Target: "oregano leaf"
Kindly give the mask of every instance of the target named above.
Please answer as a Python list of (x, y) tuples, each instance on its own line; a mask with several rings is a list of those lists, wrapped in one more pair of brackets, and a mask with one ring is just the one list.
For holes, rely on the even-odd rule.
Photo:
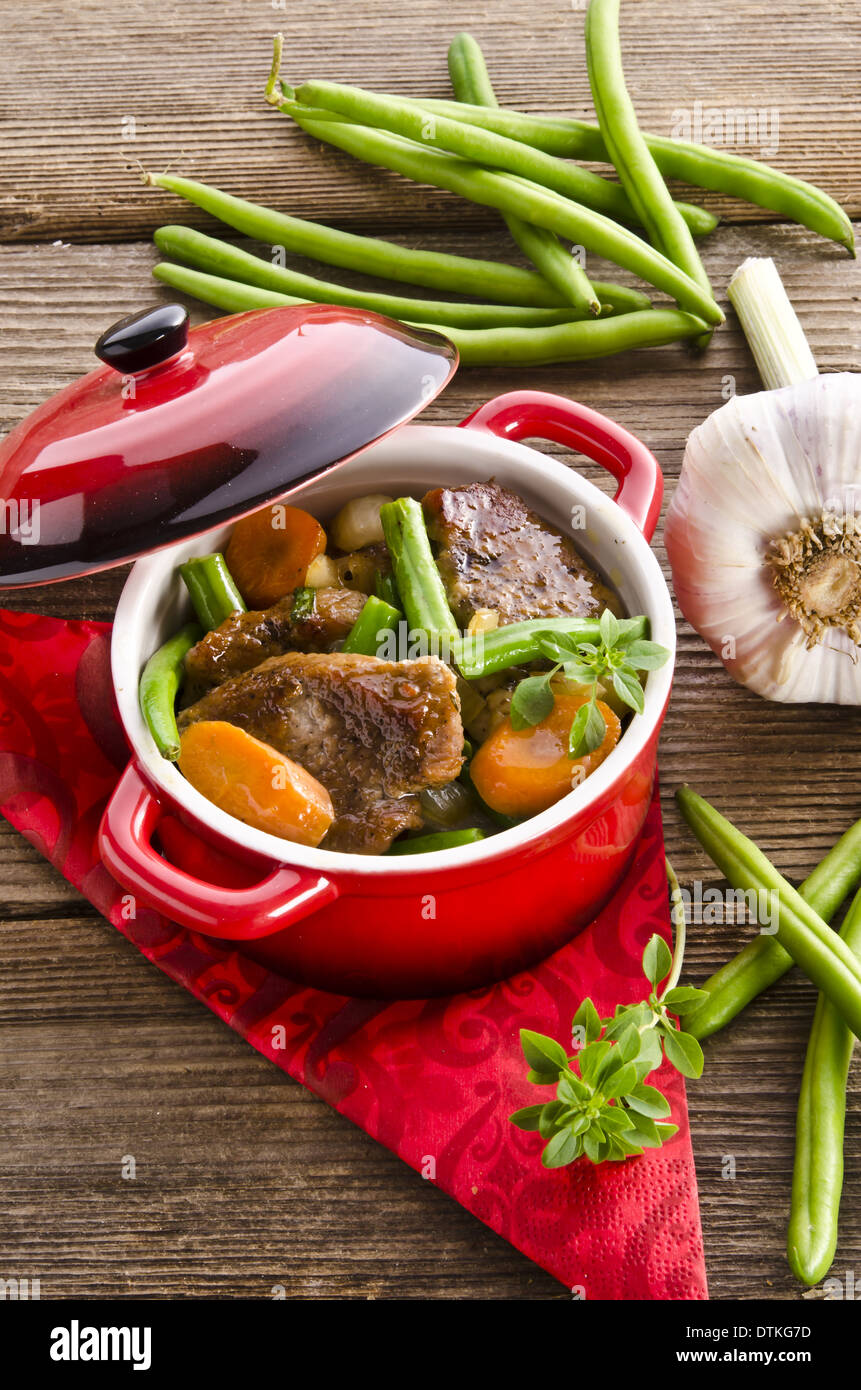
[(625, 657), (625, 664), (637, 670), (652, 670), (659, 669), (664, 666), (669, 658), (669, 653), (668, 649), (656, 643), (640, 639), (636, 639), (624, 645)]
[(550, 684), (549, 673), (521, 679), (515, 690), (510, 707), (510, 716), (512, 727), (517, 731), (539, 724), (550, 714), (554, 706), (554, 696)]
[(655, 989), (669, 973), (672, 965), (672, 953), (661, 935), (654, 934), (650, 939), (645, 949), (642, 960), (643, 973)]
[(622, 668), (613, 672), (612, 683), (617, 696), (620, 700), (637, 713), (643, 713), (645, 698), (643, 688), (636, 674)]
[(573, 759), (580, 758), (594, 751), (602, 744), (606, 733), (606, 723), (593, 698), (579, 709), (572, 723), (569, 739), (569, 756)]
[(510, 1122), (523, 1131), (537, 1132), (539, 1128), (539, 1121), (544, 1105), (532, 1105), (517, 1110), (509, 1116)]
[(590, 1043), (600, 1036), (602, 1027), (601, 1020), (591, 998), (587, 997), (581, 1003), (572, 1021), (572, 1033), (578, 1028), (582, 1028), (586, 1043)]
[(525, 1059), (531, 1068), (536, 1072), (553, 1074), (554, 1079), (562, 1069), (567, 1068), (567, 1055), (561, 1045), (553, 1039), (528, 1029), (520, 1029), (520, 1040)]
[(674, 1030), (664, 1035), (664, 1051), (668, 1061), (685, 1077), (696, 1079), (702, 1075), (704, 1060), (703, 1050), (697, 1040), (690, 1034)]

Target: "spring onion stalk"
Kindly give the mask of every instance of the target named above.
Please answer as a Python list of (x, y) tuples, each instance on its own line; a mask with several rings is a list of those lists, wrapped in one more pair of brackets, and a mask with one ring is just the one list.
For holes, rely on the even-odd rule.
[[(843, 1148), (846, 1106), (846, 1089), (855, 1036), (826, 997), (820, 993), (808, 1044), (797, 1113), (795, 1158), (790, 1219), (787, 1234), (787, 1250), (790, 1267), (801, 1281), (812, 1286), (822, 1279), (832, 1264), (838, 1239), (838, 1218), (843, 1177)], [(861, 892), (849, 908), (840, 935), (845, 945), (861, 959)]]
[[(510, 667), (524, 664), (542, 657), (538, 640), (541, 634), (556, 631), (574, 637), (577, 643), (594, 643), (600, 640), (599, 622), (580, 618), (559, 618), (532, 619), (510, 624), (470, 637), (460, 637), (452, 645), (452, 658), (464, 677), (468, 679), (479, 679)], [(632, 639), (647, 636), (648, 619), (644, 617), (628, 620)]]
[(246, 606), (232, 577), (222, 554), (215, 553), (207, 556), (193, 558), (180, 567), (180, 574), (187, 588), (200, 623), (207, 632), (218, 627), (235, 611), (246, 612)]
[(861, 961), (774, 867), (758, 847), (703, 799), (686, 787), (676, 793), (681, 813), (698, 840), (732, 885), (742, 890), (765, 894), (777, 921), (776, 938), (801, 969), (828, 999), (856, 1036), (861, 1036)]
[(347, 653), (376, 656), (379, 644), (386, 632), (397, 631), (397, 625), (403, 615), (400, 611), (377, 596), (371, 595), (367, 599), (358, 618), (344, 642), (342, 650)]
[[(709, 995), (699, 1006), (684, 1016), (684, 1028), (701, 1042), (730, 1023), (753, 999), (783, 976), (793, 965), (793, 959), (772, 936), (760, 934), (710, 977), (703, 986)], [(861, 882), (861, 819), (845, 832), (799, 888), (799, 894), (824, 921), (829, 922), (845, 899)]]
[(421, 505), (416, 499), (407, 497), (383, 505), (380, 512), (386, 543), (392, 559), (395, 580), (410, 630), (427, 634), (436, 650), (443, 656), (459, 637), (459, 630), (449, 607), (443, 584), (432, 553)]
[(728, 285), (728, 296), (739, 318), (765, 388), (770, 390), (808, 380), (818, 375), (818, 368), (803, 330), (773, 260), (769, 258), (748, 258), (735, 271)]

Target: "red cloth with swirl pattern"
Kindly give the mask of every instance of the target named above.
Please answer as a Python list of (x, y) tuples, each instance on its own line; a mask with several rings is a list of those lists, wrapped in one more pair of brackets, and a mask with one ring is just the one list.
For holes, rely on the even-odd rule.
[(591, 993), (601, 1013), (642, 996), (640, 960), (645, 942), (655, 930), (670, 938), (660, 812), (654, 800), (634, 863), (623, 885), (595, 923), (541, 966), (492, 987), (447, 999), (390, 1003), (348, 999), (299, 986), (249, 961), (239, 952), (186, 930), (146, 909), (129, 922), (121, 915), (121, 890), (102, 867), (95, 845), (100, 815), (129, 753), (113, 705), (109, 666), (110, 626), (91, 622), (70, 622), (0, 610), (0, 808), (9, 821), (153, 963), (197, 997), (266, 1057), (390, 1149), (567, 1286), (581, 1299), (684, 1300), (707, 1298), (696, 1185), (682, 1078), (665, 1065), (659, 1078), (681, 1130), (664, 1148), (627, 1162), (596, 1167), (583, 1160), (563, 1170), (545, 1171), (539, 1161), (542, 1139), (511, 1127), (507, 1114), (543, 1094), (527, 1084), (517, 1031), (525, 1026), (564, 1039), (581, 996)]

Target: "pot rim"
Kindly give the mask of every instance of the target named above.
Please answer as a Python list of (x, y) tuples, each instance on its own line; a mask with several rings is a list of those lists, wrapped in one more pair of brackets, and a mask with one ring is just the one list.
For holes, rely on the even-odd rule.
[[(159, 755), (139, 709), (137, 692), (140, 670), (149, 654), (138, 651), (129, 637), (130, 619), (142, 602), (152, 603), (151, 589), (174, 555), (199, 553), (201, 537), (156, 552), (135, 562), (123, 588), (116, 610), (111, 647), (112, 679), (122, 722), (140, 770), (157, 791), (222, 838), (267, 861), (312, 870), (325, 875), (395, 879), (484, 865), (520, 849), (536, 849), (547, 836), (572, 821), (581, 827), (599, 812), (602, 800), (644, 751), (663, 720), (672, 684), (676, 647), (676, 630), (671, 596), (655, 554), (635, 523), (602, 491), (574, 469), (526, 445), (481, 431), (452, 426), (409, 424), (367, 449), (355, 461), (361, 467), (379, 458), (382, 471), (388, 454), (421, 433), (442, 436), (462, 454), (482, 446), (507, 456), (516, 455), (521, 475), (527, 474), (535, 492), (554, 488), (557, 498), (564, 492), (569, 502), (606, 515), (610, 507), (616, 548), (612, 557), (595, 550), (595, 560), (604, 571), (636, 567), (649, 595), (651, 637), (668, 648), (671, 656), (665, 666), (648, 674), (643, 714), (634, 714), (616, 748), (583, 783), (547, 810), (475, 844), (413, 856), (360, 855), (301, 846), (244, 824), (212, 804), (183, 778), (177, 767)], [(306, 493), (326, 488), (323, 478), (289, 494), (291, 503), (298, 504)], [(332, 485), (345, 480), (352, 464), (347, 463), (328, 476)]]

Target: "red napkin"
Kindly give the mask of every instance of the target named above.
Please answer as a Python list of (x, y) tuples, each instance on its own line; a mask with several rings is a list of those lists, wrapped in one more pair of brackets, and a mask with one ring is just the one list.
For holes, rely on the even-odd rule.
[(100, 816), (129, 753), (114, 711), (109, 665), (110, 626), (0, 611), (0, 810), (151, 962), (198, 997), (256, 1049), (390, 1149), (566, 1285), (581, 1299), (686, 1300), (707, 1298), (696, 1185), (682, 1079), (667, 1066), (659, 1079), (680, 1129), (671, 1143), (638, 1159), (595, 1167), (585, 1160), (563, 1170), (543, 1170), (540, 1136), (519, 1132), (508, 1121), (509, 1112), (546, 1094), (527, 1083), (517, 1030), (526, 1026), (565, 1040), (579, 999), (591, 993), (601, 1013), (642, 996), (642, 948), (654, 931), (670, 936), (658, 800), (652, 803), (637, 856), (623, 885), (593, 925), (539, 967), (488, 988), (445, 999), (391, 1003), (350, 999), (309, 989), (269, 972), (234, 950), (193, 933), (144, 908), (130, 921), (122, 892), (99, 861), (95, 838)]

